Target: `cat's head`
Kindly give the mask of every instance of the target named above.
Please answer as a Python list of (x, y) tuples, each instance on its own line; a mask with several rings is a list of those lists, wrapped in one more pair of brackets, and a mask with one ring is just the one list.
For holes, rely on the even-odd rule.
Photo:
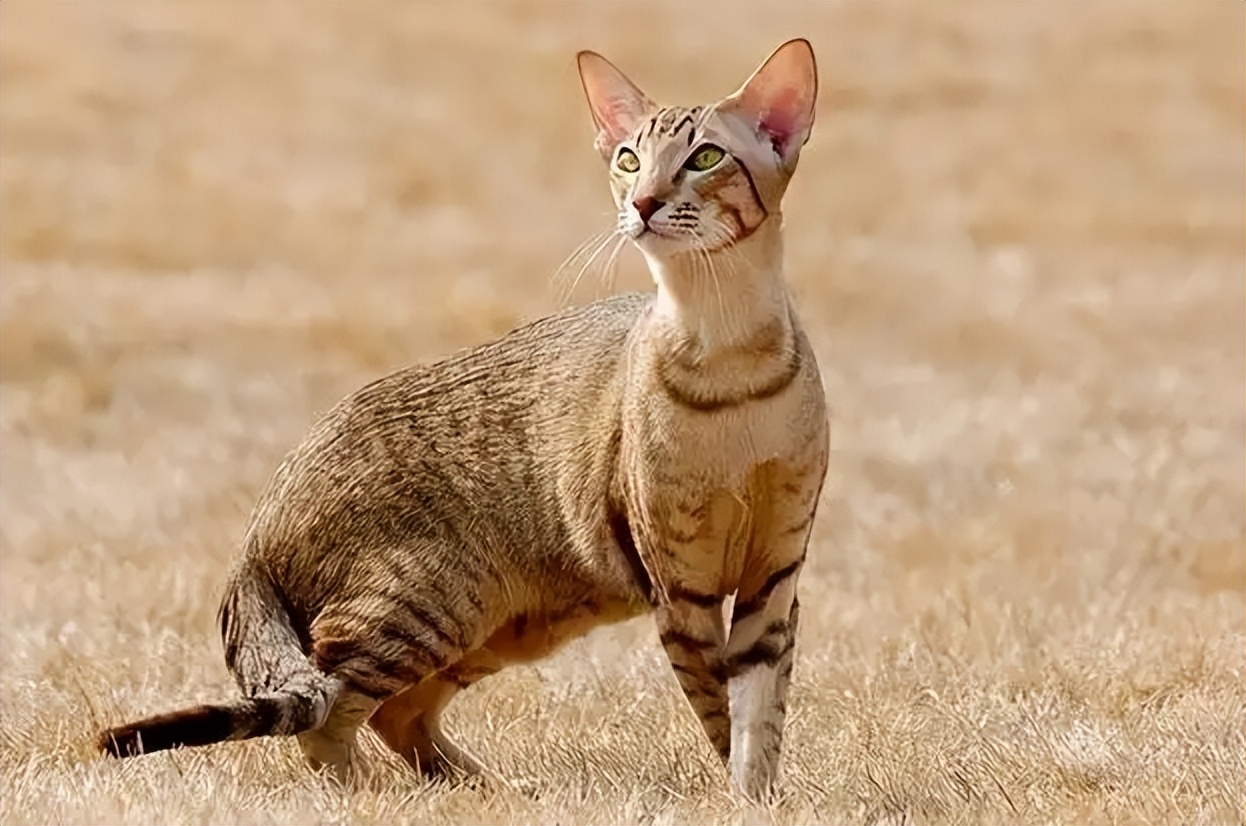
[(579, 72), (598, 133), (594, 144), (609, 165), (610, 182), (618, 210), (618, 228), (647, 252), (659, 255), (725, 248), (753, 234), (769, 217), (778, 215), (782, 198), (813, 124), (817, 84), (815, 60), (810, 44), (802, 38), (781, 44), (735, 93), (716, 103), (688, 108), (657, 106), (606, 58), (587, 50), (578, 55)]

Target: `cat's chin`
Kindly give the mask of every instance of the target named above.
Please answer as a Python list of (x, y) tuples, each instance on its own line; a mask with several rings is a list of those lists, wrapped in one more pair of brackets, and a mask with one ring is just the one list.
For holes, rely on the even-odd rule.
[(641, 233), (632, 237), (633, 244), (647, 256), (658, 258), (671, 258), (694, 253), (714, 253), (731, 245), (732, 241), (706, 246), (694, 237), (685, 234), (677, 235), (668, 234), (660, 230), (647, 229)]

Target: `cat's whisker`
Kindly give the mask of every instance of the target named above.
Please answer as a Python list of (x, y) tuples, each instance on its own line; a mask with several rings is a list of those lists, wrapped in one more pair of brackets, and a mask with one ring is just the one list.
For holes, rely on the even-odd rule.
[(724, 254), (724, 262), (730, 265), (732, 268), (731, 272), (733, 275), (739, 272), (742, 266), (747, 266), (747, 261), (744, 255), (733, 245), (721, 247)]
[(740, 275), (742, 267), (746, 267), (747, 263), (744, 256), (732, 242), (732, 231), (724, 222), (718, 219), (710, 219), (707, 234), (706, 246), (714, 260), (716, 277), (720, 266), (725, 268), (725, 276), (729, 281), (736, 279)]
[(595, 236), (596, 243), (591, 254), (587, 258), (568, 287), (560, 298), (560, 303), (565, 304), (570, 300), (584, 275), (593, 265), (600, 255), (609, 245), (610, 241), (618, 235), (614, 230)]
[(557, 272), (564, 270), (569, 264), (583, 254), (593, 245), (614, 232), (614, 229), (607, 229), (592, 234), (579, 244), (567, 257), (560, 265)]
[(583, 257), (590, 249), (608, 235), (610, 231), (603, 231), (591, 235), (575, 247), (559, 265), (551, 276), (551, 280), (557, 283), (561, 281), (568, 269)]
[(621, 252), (626, 242), (626, 237), (620, 234), (607, 262), (604, 272), (604, 280), (607, 291), (613, 291), (617, 272), (617, 267)]
[(609, 289), (614, 290), (614, 281), (618, 276), (618, 265), (619, 261), (622, 257), (623, 250), (627, 245), (627, 235), (620, 234), (619, 237), (619, 242), (614, 249), (614, 256), (611, 261), (611, 270), (609, 270)]
[(719, 319), (724, 329), (730, 330), (734, 326), (734, 320), (728, 312), (725, 305), (712, 254), (704, 242), (693, 233), (692, 237), (696, 256), (694, 260), (698, 263), (699, 275), (712, 285), (715, 294), (719, 312)]
[(743, 255), (732, 241), (734, 236), (731, 229), (723, 220), (711, 217), (708, 221), (708, 232), (715, 253), (722, 253), (724, 260), (737, 265), (744, 260)]
[(562, 275), (572, 266), (590, 252), (593, 247), (611, 234), (614, 230), (604, 230), (592, 234), (574, 248), (555, 270), (554, 276), (558, 277)]
[[(710, 239), (707, 245), (707, 254), (710, 259), (716, 288), (721, 290), (721, 283), (724, 276), (730, 283), (736, 281), (741, 272), (741, 267), (748, 266), (744, 256), (732, 243), (732, 233), (725, 223), (716, 220), (712, 223)], [(745, 329), (746, 323), (740, 316), (742, 309), (739, 304), (733, 304), (736, 313), (728, 320), (729, 328), (739, 332)], [(724, 274), (721, 268), (726, 268)]]
[(606, 245), (609, 249), (605, 256), (603, 265), (598, 268), (599, 285), (605, 288), (609, 292), (613, 289), (614, 273), (620, 252), (628, 239), (623, 233), (616, 233), (613, 246)]

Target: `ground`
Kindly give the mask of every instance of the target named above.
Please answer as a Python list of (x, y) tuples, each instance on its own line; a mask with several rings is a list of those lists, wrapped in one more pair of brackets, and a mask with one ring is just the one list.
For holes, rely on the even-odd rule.
[[(5, 2), (0, 10), (0, 713), (2, 823), (631, 823), (1243, 823), (1246, 770), (1246, 335), (1243, 5), (1239, 3), (687, 3)], [(607, 186), (573, 64), (578, 48), (603, 51), (662, 103), (699, 103), (727, 93), (783, 38), (811, 38), (823, 76), (817, 123), (786, 204), (789, 280), (832, 403), (832, 465), (800, 590), (804, 617), (787, 733), (785, 797), (768, 810), (735, 799), (663, 661), (647, 618), (595, 635), (541, 666), (513, 669), (471, 690), (450, 712), (447, 726), (513, 785), (485, 791), (419, 782), (369, 740), (377, 783), (352, 794), (305, 770), (292, 741), (233, 743), (118, 763), (97, 758), (89, 741), (103, 724), (231, 694), (212, 615), (259, 487), (320, 411), (374, 376), (487, 340), (558, 307), (649, 283), (636, 254), (623, 255), (616, 276), (557, 270), (578, 243), (611, 222)]]

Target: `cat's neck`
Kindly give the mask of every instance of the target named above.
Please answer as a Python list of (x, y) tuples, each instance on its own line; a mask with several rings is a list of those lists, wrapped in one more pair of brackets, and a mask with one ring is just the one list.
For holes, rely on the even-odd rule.
[(687, 253), (666, 257), (646, 253), (645, 257), (657, 287), (653, 319), (686, 341), (694, 342), (702, 354), (747, 347), (760, 337), (773, 338), (776, 332), (785, 339), (790, 333), (791, 322), (788, 294), (783, 276), (781, 215), (772, 215), (749, 237), (727, 248), (703, 254)]

